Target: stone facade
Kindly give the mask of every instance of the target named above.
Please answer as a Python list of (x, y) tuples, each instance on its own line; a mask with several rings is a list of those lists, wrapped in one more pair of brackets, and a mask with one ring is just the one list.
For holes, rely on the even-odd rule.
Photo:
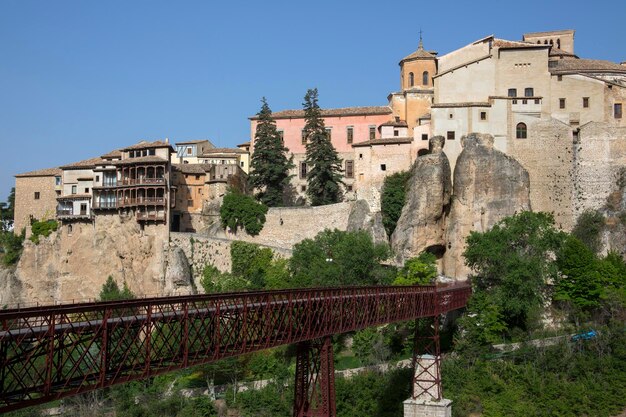
[(30, 220), (35, 219), (40, 220), (56, 218), (57, 196), (60, 192), (61, 188), (61, 170), (57, 168), (53, 168), (16, 175), (14, 221), (14, 227), (15, 233), (20, 233), (23, 228), (26, 232), (26, 237), (30, 236)]

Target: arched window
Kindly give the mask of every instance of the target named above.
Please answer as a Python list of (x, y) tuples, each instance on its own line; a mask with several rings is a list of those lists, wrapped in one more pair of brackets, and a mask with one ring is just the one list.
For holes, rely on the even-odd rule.
[(527, 127), (525, 123), (518, 123), (516, 127), (516, 138), (519, 139), (526, 139), (527, 137)]
[(560, 39), (557, 39), (557, 48), (559, 48), (560, 50), (561, 46)]
[(550, 40), (549, 44), (550, 42), (550, 45), (552, 45), (554, 44), (553, 40)]
[(414, 74), (415, 73), (411, 72), (409, 74), (409, 87), (413, 87), (414, 85)]
[(426, 86), (429, 85), (429, 75), (428, 71), (424, 71), (422, 75), (422, 85)]

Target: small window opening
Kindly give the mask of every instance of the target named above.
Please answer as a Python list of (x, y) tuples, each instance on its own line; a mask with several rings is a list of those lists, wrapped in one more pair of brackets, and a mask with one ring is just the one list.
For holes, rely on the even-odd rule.
[(454, 140), (455, 138), (455, 131), (447, 131), (447, 140)]
[(386, 171), (386, 164), (382, 164), (380, 165), (381, 171)]
[(484, 121), (485, 120), (487, 119), (487, 113), (483, 111), (481, 112), (480, 113), (480, 119)]
[(428, 134), (422, 134), (421, 136), (422, 140), (428, 140)]
[(583, 97), (583, 108), (588, 108), (589, 106), (589, 97)]
[(564, 98), (560, 98), (559, 101), (559, 108), (561, 109), (565, 109), (566, 107), (566, 99)]

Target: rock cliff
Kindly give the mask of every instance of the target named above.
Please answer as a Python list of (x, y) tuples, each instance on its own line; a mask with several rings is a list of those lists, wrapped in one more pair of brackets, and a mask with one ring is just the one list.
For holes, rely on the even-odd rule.
[(443, 150), (445, 139), (441, 136), (437, 136), (430, 139), (429, 146), (430, 152), (417, 158), (412, 168), (410, 181), (405, 204), (395, 230), (391, 238), (391, 244), (396, 256), (396, 263), (403, 264), (407, 259), (417, 256), (426, 249), (440, 253), (445, 245), (444, 235), (446, 215), (450, 207), (450, 200), (452, 191), (451, 172), (449, 161)]
[(493, 148), (493, 135), (472, 133), (461, 138), (462, 150), (455, 167), (452, 204), (447, 223), (446, 250), (443, 260), (443, 274), (460, 279), (467, 277), (469, 271), (465, 265), (462, 255), (465, 248), (465, 240), (471, 231), (485, 232), (503, 218), (525, 210), (531, 210), (529, 173), (513, 158)]

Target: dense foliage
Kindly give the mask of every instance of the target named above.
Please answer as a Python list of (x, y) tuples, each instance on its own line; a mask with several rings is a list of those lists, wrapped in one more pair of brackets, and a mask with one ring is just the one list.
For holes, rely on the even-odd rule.
[(572, 235), (579, 239), (583, 243), (594, 253), (598, 253), (601, 247), (601, 233), (605, 225), (605, 221), (603, 216), (598, 210), (585, 210), (578, 218), (575, 226), (572, 231)]
[(40, 237), (47, 237), (54, 231), (58, 230), (58, 222), (54, 220), (33, 220), (31, 223), (31, 231), (32, 233), (29, 239), (36, 244), (38, 244)]
[(436, 257), (432, 253), (426, 252), (422, 252), (418, 257), (412, 258), (406, 261), (404, 267), (399, 270), (395, 280), (393, 281), (393, 285), (425, 285), (433, 283), (437, 276)]
[(15, 188), (13, 187), (8, 197), (7, 202), (0, 202), (0, 232), (3, 231), (13, 224), (14, 216), (15, 194)]
[(2, 263), (5, 265), (13, 265), (18, 262), (22, 252), (23, 246), (23, 242), (25, 238), (25, 230), (22, 230), (21, 233), (17, 234), (13, 232), (5, 231), (0, 232), (0, 246), (3, 252), (2, 259)]
[(294, 166), (292, 159), (287, 158), (288, 149), (284, 145), (278, 132), (270, 109), (265, 98), (263, 98), (261, 110), (257, 114), (259, 118), (256, 127), (254, 146), (254, 152), (251, 158), (251, 170), (248, 182), (257, 190), (256, 198), (268, 207), (284, 206), (286, 190), (292, 176), (288, 173)]
[(382, 190), (381, 201), (381, 205), (382, 221), (388, 236), (391, 236), (395, 229), (406, 200), (406, 194), (408, 182), (412, 173), (405, 171), (401, 171), (385, 177)]
[(325, 129), (324, 121), (321, 116), (321, 110), (318, 104), (318, 94), (317, 89), (308, 89), (303, 102), (305, 118), (304, 134), (306, 138), (307, 192), (313, 206), (330, 204), (339, 202), (342, 198), (341, 186), (343, 183), (341, 178), (342, 166), (342, 161), (339, 157)]
[[(529, 329), (534, 317), (539, 314), (546, 301), (550, 299), (549, 282), (557, 277), (557, 266), (553, 258), (564, 242), (565, 234), (555, 229), (553, 217), (546, 213), (522, 212), (498, 222), (491, 230), (482, 233), (472, 232), (467, 239), (467, 247), (464, 253), (466, 264), (473, 270), (471, 278), (475, 293), (484, 295), (503, 317), (508, 329), (517, 328), (523, 330)], [(479, 316), (481, 311), (475, 311)]]
[(314, 239), (306, 239), (294, 246), (293, 254), (290, 260), (290, 269), (292, 273), (292, 284), (296, 287), (359, 285), (371, 285), (387, 283), (383, 281), (385, 274), (380, 262), (388, 257), (388, 246), (381, 244), (374, 244), (370, 235), (367, 231), (347, 232), (328, 229), (318, 234)]
[(229, 227), (235, 234), (238, 229), (243, 229), (249, 234), (253, 236), (259, 234), (262, 229), (265, 222), (265, 215), (268, 209), (265, 205), (257, 202), (251, 197), (238, 192), (238, 191), (231, 189), (224, 197), (220, 210), (221, 223), (224, 228)]

